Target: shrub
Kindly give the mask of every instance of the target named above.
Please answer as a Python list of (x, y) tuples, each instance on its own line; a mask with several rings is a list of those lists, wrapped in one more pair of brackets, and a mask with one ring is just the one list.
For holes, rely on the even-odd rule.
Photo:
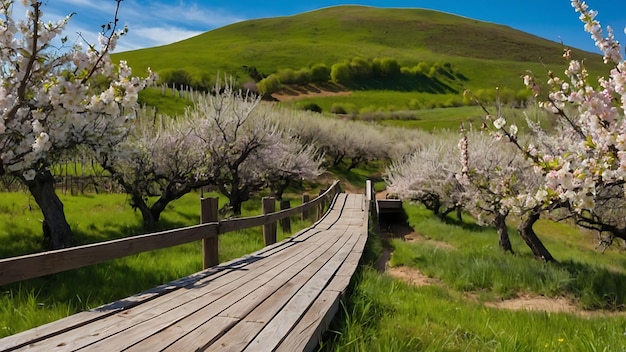
[(311, 82), (316, 83), (324, 83), (328, 82), (330, 78), (330, 73), (331, 71), (326, 64), (316, 64), (311, 68), (310, 72), (310, 76)]
[(343, 105), (336, 103), (332, 105), (330, 109), (330, 112), (334, 114), (347, 114), (347, 111)]
[(257, 85), (258, 91), (262, 94), (266, 96), (273, 93), (278, 91), (282, 88), (282, 84), (276, 75), (273, 74), (260, 81)]
[(391, 77), (399, 75), (401, 72), (401, 67), (397, 60), (396, 59), (388, 58), (383, 58), (380, 62), (380, 71), (381, 75), (387, 77)]
[(182, 69), (175, 69), (173, 70), (164, 70), (159, 73), (160, 82), (169, 86), (179, 86), (177, 87), (186, 86), (192, 86), (193, 79), (191, 75), (186, 70)]
[(364, 58), (360, 57), (356, 57), (351, 60), (350, 67), (356, 77), (363, 78), (367, 78), (371, 77), (372, 73), (372, 66), (371, 62)]
[(294, 83), (303, 85), (308, 83), (312, 81), (312, 77), (311, 70), (308, 68), (303, 68), (295, 72), (295, 79)]
[(333, 65), (332, 64), (330, 76), (332, 81), (336, 83), (345, 83), (350, 81), (352, 75), (351, 73), (350, 66), (346, 63), (337, 63)]
[(320, 113), (322, 113), (323, 110), (322, 109), (318, 104), (314, 103), (307, 103), (301, 108), (306, 111), (310, 111)]
[(279, 81), (283, 84), (291, 84), (295, 83), (296, 79), (296, 72), (292, 69), (288, 68), (286, 69), (279, 70), (277, 74), (276, 74)]

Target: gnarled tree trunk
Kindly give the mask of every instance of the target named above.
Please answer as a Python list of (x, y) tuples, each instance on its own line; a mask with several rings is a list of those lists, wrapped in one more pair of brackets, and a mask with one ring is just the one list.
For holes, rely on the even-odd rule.
[(510, 252), (511, 254), (515, 253), (513, 252), (506, 224), (506, 215), (498, 213), (494, 219), (494, 225), (497, 231), (499, 239), (498, 244), (499, 244), (499, 248), (505, 252)]
[(548, 262), (554, 262), (556, 261), (551, 254), (545, 247), (541, 241), (537, 236), (533, 229), (533, 225), (539, 220), (540, 216), (540, 210), (535, 209), (530, 212), (520, 225), (518, 229), (519, 234), (525, 242), (529, 247), (536, 258)]
[(36, 176), (34, 180), (26, 182), (30, 192), (33, 196), (35, 201), (41, 209), (44, 218), (43, 223), (43, 248), (47, 250), (59, 249), (72, 246), (73, 242), (73, 235), (64, 213), (64, 208), (62, 203), (55, 191), (55, 184), (54, 177), (47, 169), (46, 171), (40, 171)]

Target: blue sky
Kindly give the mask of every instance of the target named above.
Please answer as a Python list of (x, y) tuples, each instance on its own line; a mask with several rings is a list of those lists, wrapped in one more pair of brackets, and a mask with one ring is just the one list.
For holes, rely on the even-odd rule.
[[(379, 7), (406, 8), (422, 8), (442, 11), (475, 19), (502, 24), (570, 46), (596, 52), (595, 47), (572, 8), (569, 0), (474, 0), (422, 0), (410, 1), (388, 0), (368, 0), (347, 2), (337, 1), (261, 1), (238, 0), (218, 1), (182, 0), (176, 1), (122, 0), (119, 17), (122, 24), (128, 25), (130, 31), (127, 37), (120, 41), (117, 51), (121, 51), (167, 44), (236, 22), (250, 19), (292, 15), (325, 7), (347, 4), (354, 4)], [(94, 41), (101, 25), (113, 19), (116, 0), (43, 0), (45, 13), (48, 19), (60, 18), (72, 12), (76, 12), (66, 33), (70, 38), (79, 31), (87, 40)], [(587, 0), (588, 5), (599, 12), (598, 18), (603, 27), (612, 26), (621, 44), (626, 44), (626, 0)], [(16, 15), (21, 15), (20, 10), (16, 8)]]

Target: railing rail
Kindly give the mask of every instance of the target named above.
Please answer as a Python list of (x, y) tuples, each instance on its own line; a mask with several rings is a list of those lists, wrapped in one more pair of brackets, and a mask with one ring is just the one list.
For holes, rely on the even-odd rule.
[[(335, 196), (339, 191), (339, 184), (336, 180), (326, 191), (313, 200), (297, 207), (276, 212), (252, 217), (223, 220), (205, 223), (198, 225), (97, 243), (9, 258), (0, 259), (0, 286), (7, 284), (56, 273), (79, 268), (148, 251), (166, 248), (196, 241), (205, 240), (215, 246), (217, 237), (221, 234), (233, 231), (270, 224), (297, 214), (309, 211), (325, 203), (327, 198)], [(216, 264), (217, 247), (215, 247), (209, 260), (205, 260), (205, 268)]]

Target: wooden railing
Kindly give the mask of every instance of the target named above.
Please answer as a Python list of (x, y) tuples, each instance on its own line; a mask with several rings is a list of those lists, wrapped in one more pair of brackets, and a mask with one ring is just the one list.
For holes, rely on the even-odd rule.
[(10, 258), (0, 259), (0, 286), (11, 283), (83, 267), (102, 262), (148, 251), (166, 248), (196, 241), (203, 240), (203, 267), (207, 268), (218, 264), (218, 236), (224, 233), (259, 226), (264, 226), (264, 237), (266, 246), (276, 240), (275, 230), (277, 221), (305, 212), (309, 212), (316, 208), (320, 215), (323, 208), (340, 190), (339, 184), (336, 180), (328, 189), (313, 200), (296, 207), (276, 212), (268, 212), (262, 215), (252, 217), (221, 220), (217, 221), (217, 200), (213, 198), (201, 200), (201, 224), (188, 227), (86, 245)]

